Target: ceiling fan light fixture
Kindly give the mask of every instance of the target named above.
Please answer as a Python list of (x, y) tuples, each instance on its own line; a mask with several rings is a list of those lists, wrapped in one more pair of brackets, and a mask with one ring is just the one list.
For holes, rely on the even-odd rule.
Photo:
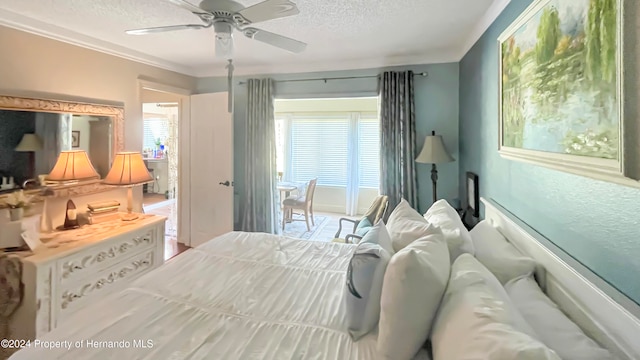
[(231, 33), (227, 34), (228, 33), (217, 33), (215, 39), (216, 37), (215, 44), (215, 53), (217, 58), (224, 59), (231, 59), (233, 56), (233, 38)]
[(224, 21), (218, 21), (213, 24), (216, 34), (231, 34), (233, 31), (233, 26), (231, 23)]

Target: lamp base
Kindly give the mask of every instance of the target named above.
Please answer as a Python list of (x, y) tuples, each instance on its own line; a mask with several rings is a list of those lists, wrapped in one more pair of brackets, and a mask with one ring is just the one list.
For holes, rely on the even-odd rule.
[(433, 203), (434, 203), (438, 200), (437, 197), (437, 179), (438, 181), (437, 169), (436, 164), (432, 164), (431, 176), (433, 192)]
[(135, 220), (139, 218), (138, 214), (132, 212), (132, 188), (130, 185), (127, 190), (127, 214), (123, 215), (121, 218), (122, 221), (130, 221)]
[(61, 231), (71, 230), (80, 228), (80, 226), (79, 225), (69, 226), (71, 227), (66, 227), (63, 225), (61, 225), (56, 227), (56, 230)]
[(121, 219), (123, 221), (131, 221), (135, 220), (139, 218), (139, 215), (135, 213), (129, 213), (121, 215)]

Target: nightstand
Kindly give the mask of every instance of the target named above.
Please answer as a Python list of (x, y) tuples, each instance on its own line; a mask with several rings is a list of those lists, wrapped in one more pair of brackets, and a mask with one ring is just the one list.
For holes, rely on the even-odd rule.
[(141, 215), (138, 219), (126, 222), (118, 219), (94, 225), (86, 225), (78, 229), (41, 235), (46, 248), (22, 257), (22, 281), (24, 288), (21, 305), (12, 315), (9, 322), (10, 338), (17, 339), (32, 339), (39, 337), (63, 323), (77, 310), (108, 295), (124, 287), (133, 280), (162, 264), (164, 260), (164, 237), (165, 217), (153, 215)]

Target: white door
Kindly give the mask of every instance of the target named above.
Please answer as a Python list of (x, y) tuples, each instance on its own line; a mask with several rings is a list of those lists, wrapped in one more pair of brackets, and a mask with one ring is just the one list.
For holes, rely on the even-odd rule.
[(227, 92), (222, 93), (200, 94), (191, 96), (190, 138), (190, 226), (190, 246), (195, 247), (217, 236), (233, 230), (233, 124), (232, 115), (227, 112)]

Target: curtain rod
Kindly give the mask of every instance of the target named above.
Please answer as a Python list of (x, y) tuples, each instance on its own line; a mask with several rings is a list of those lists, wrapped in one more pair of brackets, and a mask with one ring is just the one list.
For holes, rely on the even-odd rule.
[[(353, 79), (376, 78), (380, 78), (380, 75), (372, 75), (368, 76), (360, 76), (338, 77), (312, 78), (302, 79), (278, 80), (274, 81), (280, 83), (285, 82), (296, 82), (319, 81), (324, 81), (325, 83), (330, 80), (348, 80)], [(416, 73), (413, 75), (420, 75), (418, 76), (428, 77), (428, 72), (422, 72), (420, 73)], [(238, 84), (243, 85), (247, 83), (246, 81), (240, 81)]]

